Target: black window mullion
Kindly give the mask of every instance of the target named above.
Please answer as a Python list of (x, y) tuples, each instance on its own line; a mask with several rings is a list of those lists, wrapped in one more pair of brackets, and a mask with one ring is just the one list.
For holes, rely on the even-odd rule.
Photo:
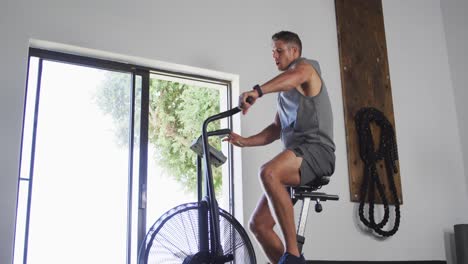
[[(234, 149), (232, 145), (233, 144), (229, 144), (228, 150), (229, 164), (228, 162), (229, 170), (228, 168), (229, 194), (229, 211), (234, 217), (235, 215), (235, 207), (234, 174)], [(227, 108), (230, 109), (232, 108), (232, 92), (231, 83), (226, 84), (227, 103), (228, 102)], [(232, 116), (228, 118), (228, 126), (232, 131), (233, 129), (233, 118)]]
[(134, 69), (134, 65), (129, 64), (125, 63), (106, 60), (88, 57), (77, 55), (46, 50), (39, 49), (35, 48), (30, 48), (30, 56), (36, 56), (46, 60), (69, 63), (84, 66), (106, 70), (111, 70), (123, 72), (132, 72)]
[(148, 142), (149, 120), (149, 100), (150, 78), (150, 72), (146, 70), (141, 70), (142, 82), (141, 107), (140, 124), (140, 155), (139, 178), (138, 224), (138, 233), (137, 237), (138, 241), (138, 247), (140, 248), (144, 240), (146, 233), (146, 220), (147, 212), (146, 214), (147, 180), (148, 154)]
[(129, 127), (129, 142), (128, 179), (128, 192), (127, 215), (127, 253), (126, 251), (127, 259), (127, 264), (131, 264), (131, 257), (132, 229), (133, 189), (133, 173), (134, 151), (134, 137), (135, 117), (134, 119), (135, 111), (135, 104), (136, 76), (135, 72), (132, 72), (132, 78), (130, 96), (130, 104)]
[(31, 151), (30, 156), (31, 154), (29, 173), (29, 177), (28, 196), (26, 217), (25, 232), (24, 246), (23, 257), (23, 263), (27, 264), (28, 250), (28, 246), (29, 232), (31, 212), (32, 196), (32, 192), (34, 177), (34, 170), (35, 158), (36, 146), (37, 128), (39, 112), (39, 108), (41, 85), (42, 79), (43, 59), (39, 58), (37, 79), (35, 105), (33, 127), (33, 132), (31, 146)]

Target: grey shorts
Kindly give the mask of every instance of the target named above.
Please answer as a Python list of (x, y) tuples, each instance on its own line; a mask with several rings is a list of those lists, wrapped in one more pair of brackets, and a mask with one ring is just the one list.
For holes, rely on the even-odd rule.
[(335, 169), (335, 156), (334, 152), (332, 148), (326, 145), (315, 143), (313, 144), (304, 144), (294, 148), (288, 149), (294, 152), (297, 157), (302, 157), (303, 159), (300, 169), (300, 185), (305, 185), (309, 184), (316, 179), (324, 176), (328, 176), (332, 175)]

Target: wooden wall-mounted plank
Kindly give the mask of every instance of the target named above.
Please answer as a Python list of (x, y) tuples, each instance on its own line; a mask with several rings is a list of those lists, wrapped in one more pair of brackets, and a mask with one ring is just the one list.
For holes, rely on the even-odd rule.
[[(340, 60), (345, 125), (351, 200), (355, 202), (360, 201), (360, 188), (363, 177), (363, 163), (359, 155), (358, 137), (356, 132), (354, 118), (357, 111), (363, 107), (374, 107), (383, 112), (395, 129), (395, 124), (386, 43), (382, 4), (381, 0), (335, 0), (337, 26)], [(378, 164), (378, 172), (386, 188), (386, 194), (391, 204), (395, 204), (388, 187), (389, 186), (383, 162), (381, 160)], [(401, 178), (398, 172), (394, 177), (400, 202), (402, 204)], [(374, 142), (378, 143), (379, 130), (372, 126)]]

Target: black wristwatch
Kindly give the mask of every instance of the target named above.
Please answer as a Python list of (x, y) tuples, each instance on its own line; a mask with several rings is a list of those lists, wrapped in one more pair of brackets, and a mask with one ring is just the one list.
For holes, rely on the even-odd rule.
[(259, 86), (258, 84), (254, 86), (253, 89), (253, 90), (257, 91), (258, 95), (258, 97), (262, 97), (263, 95), (263, 91), (261, 89), (260, 84)]

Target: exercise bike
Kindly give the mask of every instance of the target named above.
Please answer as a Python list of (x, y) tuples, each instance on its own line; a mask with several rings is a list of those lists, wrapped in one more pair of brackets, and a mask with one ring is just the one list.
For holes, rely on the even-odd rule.
[[(182, 204), (168, 211), (159, 218), (148, 231), (139, 251), (138, 264), (166, 264), (170, 263), (195, 264), (220, 264), (224, 263), (255, 264), (256, 260), (254, 249), (248, 236), (241, 224), (228, 212), (218, 207), (215, 195), (212, 174), (212, 166), (221, 166), (227, 159), (222, 152), (215, 149), (208, 142), (208, 138), (212, 136), (222, 137), (230, 134), (231, 129), (223, 129), (207, 132), (208, 124), (214, 121), (232, 116), (240, 112), (241, 108), (237, 107), (207, 118), (203, 123), (201, 136), (195, 140), (191, 147), (197, 154), (197, 182), (198, 202)], [(316, 212), (322, 211), (320, 202), (328, 200), (338, 200), (338, 196), (314, 192), (319, 187), (328, 183), (329, 178), (322, 177), (320, 181), (310, 186), (303, 186), (291, 188), (291, 197), (295, 203), (298, 199), (303, 201), (297, 236), (300, 252), (305, 241), (304, 234), (310, 200), (316, 201)], [(202, 183), (204, 173), (206, 195), (202, 197)]]
[[(217, 150), (208, 143), (208, 138), (212, 136), (222, 137), (230, 134), (231, 129), (222, 129), (208, 132), (207, 127), (211, 122), (232, 116), (240, 112), (241, 108), (237, 107), (207, 118), (204, 122), (202, 128), (202, 135), (192, 144), (191, 149), (197, 153), (197, 182), (198, 202), (182, 204), (170, 210), (161, 216), (149, 230), (139, 250), (138, 264), (163, 264), (174, 263), (181, 264), (213, 264), (232, 263), (245, 264), (256, 263), (255, 253), (249, 237), (240, 223), (228, 212), (218, 207), (215, 195), (212, 173), (212, 166), (221, 166), (227, 159), (222, 152)], [(202, 198), (202, 181), (204, 177), (206, 195)]]

